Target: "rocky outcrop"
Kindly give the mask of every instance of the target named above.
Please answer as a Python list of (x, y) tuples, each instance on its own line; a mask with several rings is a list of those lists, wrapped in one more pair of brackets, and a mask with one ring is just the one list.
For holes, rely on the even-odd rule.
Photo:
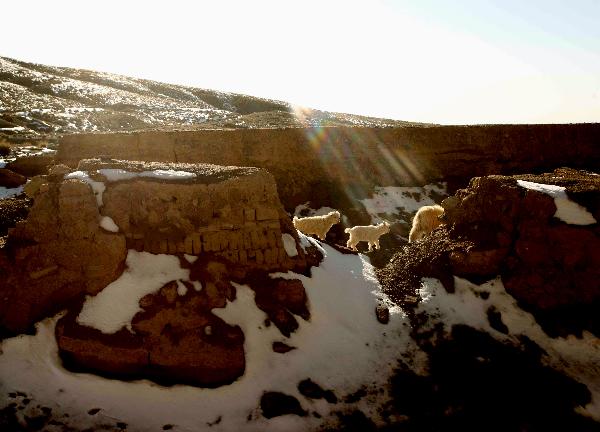
[(97, 223), (100, 216), (94, 195), (87, 184), (74, 180), (57, 183), (48, 183), (37, 197), (25, 221), (21, 221), (10, 231), (6, 247), (0, 250), (0, 294), (4, 300), (0, 305), (0, 327), (11, 332), (22, 332), (38, 320), (59, 311), (71, 300), (83, 294), (95, 294), (118, 276), (121, 272), (126, 253), (124, 236), (104, 232)]
[(75, 319), (79, 311), (75, 310), (58, 322), (56, 330), (57, 341), (62, 358), (72, 369), (87, 370), (113, 377), (128, 378), (148, 378), (164, 384), (184, 383), (207, 387), (213, 387), (230, 383), (242, 375), (245, 369), (244, 344), (244, 334), (239, 327), (229, 325), (212, 313), (212, 308), (225, 308), (227, 300), (235, 300), (235, 290), (225, 276), (227, 272), (227, 262), (205, 257), (191, 265), (185, 260), (181, 260), (181, 266), (191, 267), (191, 280), (200, 282), (204, 288), (198, 292), (191, 283), (185, 282), (187, 290), (183, 296), (178, 291), (178, 284), (174, 281), (165, 284), (157, 293), (147, 295), (139, 301), (143, 310), (132, 319), (132, 332), (123, 329), (113, 334), (103, 334), (98, 330), (78, 324)]
[[(240, 328), (228, 324), (211, 311), (235, 300), (236, 290), (232, 282), (248, 284), (256, 293), (256, 305), (268, 315), (266, 325), (273, 324), (287, 337), (298, 328), (297, 317), (307, 320), (310, 316), (306, 294), (300, 281), (268, 277), (270, 272), (291, 270), (304, 273), (321, 259), (314, 249), (301, 247), (298, 236), (280, 202), (273, 177), (263, 169), (199, 164), (146, 163), (96, 159), (82, 161), (77, 172), (71, 174), (65, 165), (52, 166), (47, 176), (36, 176), (29, 191), (35, 201), (27, 218), (10, 231), (6, 247), (0, 250), (0, 293), (5, 300), (0, 306), (0, 326), (9, 333), (23, 332), (38, 320), (65, 308), (69, 311), (57, 322), (56, 335), (60, 354), (69, 367), (122, 378), (145, 378), (166, 384), (179, 383), (213, 387), (232, 382), (245, 372), (244, 335)], [(94, 296), (122, 274), (129, 249), (178, 256), (182, 268), (189, 269), (189, 281), (173, 280), (139, 300), (140, 311), (133, 316), (130, 329), (123, 327), (114, 333), (106, 333), (77, 321), (85, 295)], [(282, 241), (285, 233), (287, 243), (294, 241), (297, 254), (289, 254)]]
[[(0, 290), (6, 299), (0, 310), (0, 324), (11, 332), (21, 332), (37, 320), (64, 306), (65, 302), (83, 294), (95, 294), (121, 273), (128, 248), (155, 253), (200, 255), (209, 254), (225, 259), (244, 273), (256, 270), (307, 271), (307, 254), (299, 245), (297, 234), (280, 204), (273, 178), (263, 170), (252, 168), (220, 167), (209, 165), (178, 165), (107, 162), (83, 161), (79, 169), (89, 171), (92, 176), (63, 180), (65, 168), (55, 167), (35, 192), (35, 202), (26, 221), (19, 222), (9, 235), (7, 245), (1, 252), (3, 278), (0, 282)], [(287, 233), (295, 239), (298, 255), (289, 257), (283, 246), (282, 233)], [(111, 181), (97, 172), (104, 169), (130, 173), (124, 179)], [(160, 177), (161, 171), (187, 170), (189, 179)], [(99, 223), (106, 218), (116, 225), (109, 231)], [(139, 177), (140, 172), (159, 172), (159, 177)]]
[[(79, 169), (91, 173), (99, 182), (104, 180), (103, 175), (94, 173), (105, 170), (117, 170), (128, 173), (114, 181), (104, 181), (106, 189), (103, 194), (102, 215), (110, 217), (127, 240), (128, 248), (155, 253), (186, 253), (193, 256), (209, 252), (224, 257), (233, 263), (239, 263), (246, 268), (259, 268), (265, 270), (306, 270), (306, 259), (303, 249), (298, 246), (298, 236), (279, 200), (275, 183), (271, 175), (263, 170), (255, 168), (223, 167), (204, 164), (172, 164), (127, 162), (123, 161), (102, 162), (98, 160), (86, 160), (79, 165)], [(160, 172), (165, 173), (169, 170), (188, 173), (188, 177), (171, 179), (158, 177), (134, 176), (141, 173)], [(282, 238), (283, 233), (290, 234), (296, 242), (298, 254), (294, 259), (286, 253)]]
[[(131, 331), (123, 329), (113, 334), (105, 334), (95, 329), (79, 324), (76, 319), (80, 309), (74, 309), (57, 323), (56, 335), (61, 357), (74, 370), (90, 370), (103, 375), (128, 379), (145, 378), (164, 384), (184, 383), (205, 387), (215, 387), (233, 382), (245, 372), (244, 334), (238, 326), (229, 325), (213, 313), (213, 309), (226, 307), (227, 301), (235, 301), (236, 290), (230, 281), (244, 282), (256, 291), (256, 305), (266, 312), (270, 321), (276, 325), (286, 337), (298, 327), (295, 315), (309, 320), (307, 300), (302, 283), (297, 280), (272, 279), (255, 271), (251, 277), (240, 277), (244, 272), (237, 263), (232, 269), (232, 263), (213, 254), (204, 254), (191, 265), (185, 258), (180, 260), (181, 267), (190, 268), (190, 282), (183, 282), (186, 288), (185, 295), (178, 291), (178, 283), (174, 281), (167, 283), (156, 293), (143, 297), (138, 304), (143, 309), (132, 318)], [(195, 282), (199, 282), (203, 289), (197, 290)]]
[(525, 172), (541, 172), (566, 165), (576, 168), (594, 168), (600, 164), (600, 150), (596, 144), (600, 136), (600, 124), (577, 124), (573, 125), (495, 125), (473, 126), (424, 126), (384, 128), (344, 127), (230, 130), (164, 131), (106, 134), (85, 134), (66, 136), (61, 140), (56, 160), (74, 167), (82, 159), (104, 155), (120, 159), (176, 162), (209, 163), (266, 168), (274, 175), (282, 202), (288, 210), (307, 201), (315, 202), (314, 209), (324, 205), (343, 208), (343, 199), (360, 197), (373, 186), (404, 185), (420, 185), (437, 181), (447, 181), (451, 186), (465, 186), (471, 177), (493, 174), (513, 174)]
[(19, 158), (7, 164), (7, 168), (24, 176), (29, 177), (46, 174), (48, 171), (48, 167), (54, 163), (54, 154), (42, 154), (40, 155), (33, 155)]
[[(493, 176), (472, 179), (468, 188), (443, 201), (445, 226), (440, 227), (422, 241), (408, 246), (398, 254), (380, 274), (386, 289), (401, 302), (412, 297), (422, 275), (436, 277), (443, 281), (448, 290), (452, 290), (452, 275), (478, 280), (484, 280), (500, 274), (507, 291), (516, 298), (524, 309), (531, 312), (549, 334), (580, 333), (584, 328), (600, 335), (600, 322), (595, 311), (600, 304), (600, 229), (600, 176), (570, 169), (559, 169), (550, 174), (507, 177)], [(556, 217), (557, 209), (554, 198), (548, 194), (519, 185), (517, 180), (565, 187), (568, 198), (582, 207), (589, 215), (586, 224), (573, 224)]]

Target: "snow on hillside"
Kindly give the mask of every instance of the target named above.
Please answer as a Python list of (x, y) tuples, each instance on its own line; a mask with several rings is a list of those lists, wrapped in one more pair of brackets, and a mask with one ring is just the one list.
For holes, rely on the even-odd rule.
[(0, 57), (0, 127), (4, 122), (0, 135), (22, 137), (53, 137), (57, 134), (100, 131), (104, 132), (141, 130), (158, 128), (193, 127), (216, 127), (239, 128), (272, 127), (324, 126), (340, 125), (385, 127), (411, 124), (406, 122), (302, 108), (302, 115), (298, 115), (291, 105), (285, 102), (243, 95), (163, 83), (108, 73), (40, 65)]

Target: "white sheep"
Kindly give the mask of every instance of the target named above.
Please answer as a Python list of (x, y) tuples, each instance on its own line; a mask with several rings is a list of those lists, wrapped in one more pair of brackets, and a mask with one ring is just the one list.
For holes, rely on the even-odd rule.
[(340, 213), (337, 211), (332, 211), (326, 215), (301, 218), (293, 217), (293, 224), (296, 229), (307, 235), (313, 234), (317, 235), (319, 239), (324, 240), (327, 233), (333, 225), (340, 222)]
[(363, 226), (357, 226), (345, 229), (346, 233), (350, 234), (349, 238), (346, 245), (353, 250), (357, 250), (356, 246), (359, 242), (364, 241), (368, 242), (370, 252), (374, 245), (376, 249), (380, 249), (379, 240), (380, 236), (390, 231), (390, 227), (389, 223), (385, 221), (377, 225)]
[(432, 231), (437, 227), (443, 223), (439, 218), (444, 212), (443, 206), (435, 205), (430, 206), (424, 206), (419, 209), (413, 219), (412, 227), (409, 236), (409, 242), (413, 242), (421, 239)]

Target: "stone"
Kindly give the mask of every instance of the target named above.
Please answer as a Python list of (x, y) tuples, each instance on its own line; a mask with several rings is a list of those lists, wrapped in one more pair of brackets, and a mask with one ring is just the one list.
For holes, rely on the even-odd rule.
[(311, 399), (324, 399), (328, 402), (333, 404), (338, 402), (338, 398), (337, 398), (332, 390), (325, 390), (320, 386), (309, 378), (299, 381), (298, 387), (298, 391), (304, 396)]
[(39, 175), (44, 175), (48, 173), (48, 166), (53, 164), (54, 160), (54, 155), (50, 154), (44, 154), (35, 156), (21, 157), (6, 165), (6, 168), (17, 173), (27, 177), (33, 177)]
[(378, 321), (382, 324), (388, 324), (390, 319), (389, 308), (383, 305), (379, 304), (378, 304), (375, 309), (375, 314)]
[(299, 402), (295, 397), (278, 392), (264, 392), (259, 403), (262, 411), (262, 415), (266, 418), (272, 418), (288, 414), (291, 414), (299, 416), (306, 416), (308, 413), (301, 406)]
[(27, 179), (26, 177), (22, 175), (5, 168), (0, 168), (0, 186), (8, 188), (15, 188), (20, 186), (26, 183)]

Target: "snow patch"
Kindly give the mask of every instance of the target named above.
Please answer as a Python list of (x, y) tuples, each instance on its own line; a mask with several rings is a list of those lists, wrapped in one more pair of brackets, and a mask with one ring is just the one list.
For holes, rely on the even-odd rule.
[(177, 292), (179, 296), (185, 296), (187, 293), (188, 289), (186, 285), (182, 283), (182, 281), (181, 280), (177, 280)]
[(172, 180), (182, 180), (195, 178), (196, 174), (185, 171), (171, 170), (157, 170), (138, 172), (131, 172), (121, 169), (101, 169), (97, 171), (104, 176), (110, 182), (129, 180), (138, 177), (152, 178)]
[(566, 192), (566, 188), (560, 186), (543, 184), (525, 181), (521, 180), (517, 180), (518, 185), (527, 189), (543, 193), (552, 197), (557, 209), (554, 216), (568, 224), (577, 225), (589, 225), (597, 222), (593, 215), (584, 207), (570, 200)]
[(184, 257), (188, 263), (193, 264), (199, 257), (197, 256), (186, 254), (184, 254)]
[(7, 188), (3, 186), (0, 186), (0, 199), (8, 198), (22, 194), (25, 187), (21, 186), (14, 188)]
[(176, 256), (160, 254), (156, 255), (146, 252), (139, 252), (129, 249), (126, 261), (127, 268), (119, 278), (110, 284), (95, 296), (88, 296), (77, 319), (79, 324), (95, 328), (106, 334), (114, 333), (126, 326), (131, 332), (131, 320), (135, 314), (142, 310), (139, 305), (139, 300), (146, 295), (157, 292), (167, 282), (179, 279), (185, 280), (189, 279), (189, 270), (182, 269)]
[(115, 232), (119, 232), (119, 228), (116, 224), (113, 219), (108, 216), (102, 216), (100, 222), (100, 226), (107, 231), (117, 233)]
[(292, 235), (288, 234), (289, 233), (286, 233), (282, 234), (282, 239), (285, 250), (289, 257), (294, 257), (298, 255), (298, 252), (296, 248), (296, 244), (295, 240)]

